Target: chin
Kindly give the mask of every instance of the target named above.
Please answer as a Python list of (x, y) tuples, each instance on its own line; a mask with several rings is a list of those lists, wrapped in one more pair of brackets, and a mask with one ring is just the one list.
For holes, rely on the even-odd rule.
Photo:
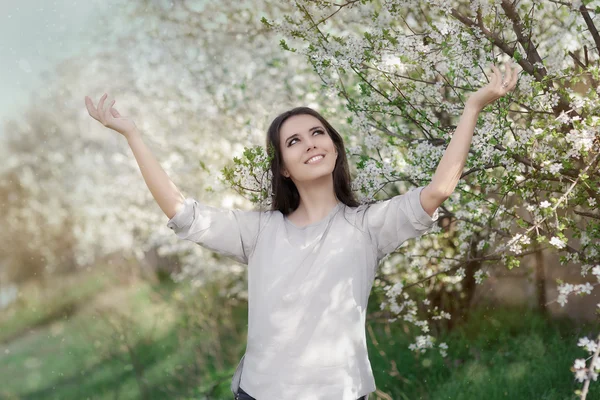
[(303, 174), (302, 178), (298, 179), (301, 181), (308, 181), (320, 179), (328, 177), (332, 179), (334, 177), (332, 176), (334, 168), (330, 168), (332, 169), (326, 170), (324, 169), (320, 171), (316, 171), (313, 173), (309, 173)]

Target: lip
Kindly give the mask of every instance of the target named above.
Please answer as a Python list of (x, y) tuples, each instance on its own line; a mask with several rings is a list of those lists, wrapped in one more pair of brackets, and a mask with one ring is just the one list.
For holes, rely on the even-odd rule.
[(309, 160), (313, 158), (314, 157), (318, 156), (322, 156), (323, 158), (327, 155), (323, 154), (316, 154), (314, 155), (313, 155), (307, 159), (304, 163), (307, 164)]

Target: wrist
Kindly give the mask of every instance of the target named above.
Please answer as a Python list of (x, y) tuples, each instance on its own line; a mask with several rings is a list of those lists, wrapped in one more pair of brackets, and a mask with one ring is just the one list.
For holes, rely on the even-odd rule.
[(481, 112), (483, 108), (478, 104), (472, 101), (467, 100), (466, 104), (465, 102), (465, 107), (464, 112), (477, 113)]
[(131, 130), (124, 133), (124, 135), (128, 141), (141, 137), (141, 134), (137, 128), (132, 130)]

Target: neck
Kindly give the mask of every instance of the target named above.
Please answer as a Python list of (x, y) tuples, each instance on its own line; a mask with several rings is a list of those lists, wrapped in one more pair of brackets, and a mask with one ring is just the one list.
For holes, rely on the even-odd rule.
[(299, 206), (294, 212), (299, 218), (309, 223), (320, 220), (326, 216), (339, 202), (335, 195), (332, 174), (306, 183), (300, 182), (295, 182), (297, 188), (300, 196)]

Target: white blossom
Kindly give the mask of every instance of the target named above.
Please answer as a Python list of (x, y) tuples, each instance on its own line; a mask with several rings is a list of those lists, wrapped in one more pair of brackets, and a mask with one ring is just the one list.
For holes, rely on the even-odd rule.
[(566, 245), (566, 243), (559, 238), (557, 237), (552, 237), (550, 241), (550, 245), (551, 244), (559, 249), (561, 249), (565, 247)]
[(474, 273), (474, 277), (476, 282), (476, 284), (480, 284), (483, 282), (484, 276), (484, 275), (488, 277), (490, 276), (490, 275), (489, 271), (483, 271), (481, 268)]
[(560, 163), (554, 163), (549, 166), (550, 173), (557, 175), (561, 170), (562, 168), (562, 164)]
[(576, 378), (580, 383), (587, 379), (587, 374), (586, 370), (581, 369), (575, 371), (575, 376)]
[(579, 339), (578, 345), (579, 347), (583, 347), (590, 353), (594, 353), (599, 345), (593, 340), (591, 340), (586, 337), (582, 338)]
[(586, 363), (584, 359), (576, 359), (574, 365), (574, 369), (581, 369), (586, 367)]

